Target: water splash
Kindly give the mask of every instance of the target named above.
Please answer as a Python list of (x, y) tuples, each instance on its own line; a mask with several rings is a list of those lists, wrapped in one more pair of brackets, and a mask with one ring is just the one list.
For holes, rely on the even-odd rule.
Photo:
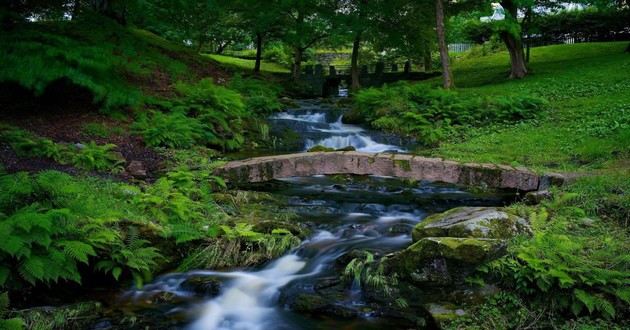
[(293, 253), (279, 259), (265, 269), (258, 272), (234, 272), (228, 273), (212, 272), (208, 274), (234, 278), (221, 295), (205, 304), (200, 318), (190, 326), (190, 330), (229, 329), (246, 329), (250, 330), (267, 329), (272, 327), (271, 323), (275, 318), (276, 310), (274, 306), (274, 302), (280, 288), (296, 278), (305, 276), (296, 274), (304, 268), (306, 262)]

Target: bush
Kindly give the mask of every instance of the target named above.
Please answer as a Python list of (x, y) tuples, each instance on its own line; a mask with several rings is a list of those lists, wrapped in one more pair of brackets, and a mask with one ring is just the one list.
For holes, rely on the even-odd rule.
[(241, 95), (234, 91), (214, 84), (211, 79), (204, 79), (195, 84), (180, 83), (176, 84), (176, 89), (180, 96), (174, 103), (173, 110), (178, 111), (196, 119), (202, 125), (203, 129), (201, 140), (204, 144), (220, 147), (225, 150), (231, 150), (238, 149), (244, 142), (242, 123), (243, 118), (247, 116), (245, 112), (245, 105)]
[(241, 93), (245, 98), (246, 109), (253, 114), (268, 116), (274, 112), (281, 111), (283, 107), (278, 98), (281, 91), (280, 87), (269, 82), (250, 78), (242, 78), (239, 74), (231, 79), (229, 87)]
[(263, 59), (269, 61), (277, 63), (285, 66), (289, 66), (293, 61), (291, 54), (291, 50), (289, 49), (281, 43), (269, 43), (265, 48), (262, 55)]
[(152, 270), (153, 261), (159, 256), (155, 250), (153, 254), (144, 253), (141, 255), (142, 263), (132, 258), (138, 253), (127, 246), (119, 230), (109, 224), (122, 218), (133, 219), (137, 214), (125, 199), (124, 185), (88, 180), (78, 180), (60, 172), (48, 171), (33, 176), (23, 173), (0, 176), (0, 237), (0, 287), (15, 289), (26, 285), (48, 284), (64, 280), (80, 283), (81, 277), (78, 266), (82, 264), (93, 266), (97, 262), (110, 259), (118, 251), (127, 257), (118, 264), (119, 269), (116, 273), (128, 272), (135, 277), (149, 274)]
[(138, 119), (132, 126), (133, 132), (142, 136), (146, 144), (153, 147), (164, 146), (175, 148), (188, 148), (194, 145), (198, 141), (202, 140), (205, 127), (197, 119), (188, 117), (183, 112), (175, 112), (166, 114), (159, 111), (152, 111), (150, 112), (141, 114)]
[(118, 173), (124, 170), (123, 166), (126, 160), (119, 154), (113, 151), (117, 146), (113, 144), (98, 145), (93, 141), (88, 143), (78, 147), (78, 151), (73, 154), (72, 163), (76, 167), (88, 170), (107, 171)]
[(473, 97), (461, 95), (457, 92), (431, 88), (420, 84), (399, 83), (394, 85), (380, 88), (371, 88), (360, 91), (355, 98), (355, 105), (350, 114), (350, 118), (367, 123), (374, 127), (388, 131), (416, 137), (425, 145), (434, 145), (446, 138), (453, 135), (461, 128), (480, 126), (497, 123), (509, 123), (536, 118), (547, 103), (541, 98), (525, 95), (500, 96), (488, 97)]
[(530, 239), (519, 239), (508, 247), (509, 254), (480, 268), (492, 276), (498, 276), (503, 284), (534, 303), (551, 308), (550, 312), (572, 313), (576, 316), (587, 315), (603, 317), (607, 319), (623, 318), (630, 305), (630, 260), (626, 252), (630, 249), (630, 242), (625, 231), (613, 223), (608, 223), (596, 218), (587, 218), (594, 214), (579, 207), (582, 203), (578, 198), (582, 193), (582, 186), (572, 186), (569, 192), (556, 192), (556, 199), (546, 202), (542, 206), (532, 209), (523, 209), (520, 213), (528, 213), (535, 235)]
[(92, 141), (86, 144), (79, 145), (75, 145), (63, 143), (56, 143), (49, 139), (40, 137), (23, 130), (7, 126), (0, 126), (0, 136), (9, 143), (18, 156), (23, 157), (33, 157), (50, 158), (62, 164), (70, 164), (84, 170), (91, 170), (112, 172), (117, 173), (123, 170), (122, 165), (126, 162), (119, 153), (115, 152), (116, 145), (112, 144), (98, 145)]

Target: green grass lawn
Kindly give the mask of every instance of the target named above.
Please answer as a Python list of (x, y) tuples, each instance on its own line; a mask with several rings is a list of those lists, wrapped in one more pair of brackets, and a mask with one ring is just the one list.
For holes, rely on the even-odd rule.
[[(240, 69), (253, 70), (255, 64), (255, 60), (251, 60), (228, 56), (224, 55), (210, 54), (203, 55), (206, 56), (224, 65), (229, 66)], [(289, 69), (276, 63), (271, 62), (267, 62), (263, 60), (261, 63), (261, 71), (265, 72), (276, 73), (286, 73), (290, 72)]]
[[(509, 127), (482, 128), (472, 131), (468, 139), (443, 143), (440, 147), (429, 152), (433, 155), (461, 161), (489, 162), (528, 166), (536, 170), (575, 171), (588, 171), (596, 169), (617, 168), (627, 169), (630, 150), (630, 54), (624, 52), (628, 42), (593, 43), (549, 46), (532, 49), (530, 66), (531, 74), (523, 80), (510, 80), (506, 78), (509, 67), (509, 58), (505, 52), (479, 58), (466, 59), (455, 62), (453, 69), (456, 84), (460, 93), (475, 95), (491, 95), (529, 93), (541, 96), (549, 100), (548, 110), (539, 119)], [(439, 79), (434, 79), (428, 84), (439, 84)]]

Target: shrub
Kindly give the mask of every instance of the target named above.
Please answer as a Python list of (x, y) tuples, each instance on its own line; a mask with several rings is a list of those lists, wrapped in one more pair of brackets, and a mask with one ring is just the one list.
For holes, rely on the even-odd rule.
[(280, 111), (283, 107), (278, 99), (281, 89), (279, 86), (274, 85), (267, 81), (263, 81), (256, 79), (247, 78), (247, 79), (237, 75), (230, 82), (229, 87), (241, 93), (245, 98), (246, 109), (253, 114), (261, 114), (267, 116), (274, 112)]
[[(617, 312), (626, 310), (630, 303), (630, 261), (626, 253), (630, 247), (630, 243), (624, 231), (609, 223), (604, 223), (600, 220), (587, 218), (589, 214), (577, 206), (575, 199), (580, 195), (570, 192), (562, 194), (556, 192), (561, 196), (537, 208), (529, 211), (534, 234), (532, 238), (518, 241), (510, 245), (508, 255), (492, 262), (480, 269), (494, 276), (499, 276), (505, 286), (512, 288), (518, 293), (537, 303), (549, 306), (553, 311), (570, 312), (577, 316), (586, 314), (611, 319), (617, 317)], [(573, 187), (573, 191), (579, 191), (580, 187)]]
[(88, 170), (120, 172), (124, 169), (123, 166), (125, 159), (114, 151), (116, 145), (112, 144), (98, 145), (93, 141), (78, 147), (78, 151), (73, 154), (72, 163), (76, 167)]
[(509, 123), (536, 118), (545, 106), (547, 102), (540, 98), (528, 95), (497, 96), (491, 97), (464, 96), (454, 91), (434, 89), (424, 85), (401, 83), (381, 88), (371, 88), (360, 91), (356, 96), (355, 105), (350, 114), (352, 119), (368, 123), (376, 128), (419, 138), (421, 143), (428, 145), (433, 145), (455, 134), (457, 130), (467, 127), (481, 126), (496, 123)]
[(163, 113), (159, 111), (152, 111), (150, 112), (141, 114), (138, 119), (132, 126), (133, 132), (142, 136), (146, 144), (153, 147), (164, 146), (175, 148), (187, 148), (193, 146), (197, 141), (201, 140), (204, 133), (204, 127), (197, 119), (188, 117), (182, 112)]
[(150, 273), (154, 261), (158, 256), (157, 251), (153, 250), (154, 254), (142, 254), (142, 263), (130, 258), (136, 253), (129, 246), (125, 245), (124, 238), (111, 223), (123, 218), (134, 219), (139, 215), (127, 201), (122, 191), (124, 186), (103, 181), (75, 179), (66, 174), (53, 171), (46, 171), (30, 177), (26, 172), (0, 176), (0, 234), (0, 287), (15, 289), (27, 285), (49, 284), (61, 281), (72, 281), (80, 283), (81, 277), (78, 265), (83, 264), (93, 267), (100, 260), (110, 260), (116, 251), (125, 256), (118, 265), (122, 271)]
[[(189, 147), (195, 142), (206, 145), (219, 147), (225, 150), (233, 150), (239, 148), (244, 142), (242, 119), (246, 117), (245, 108), (241, 95), (234, 91), (214, 84), (211, 79), (204, 79), (195, 84), (177, 83), (175, 87), (180, 96), (172, 104), (172, 114), (168, 117), (162, 117), (162, 125), (166, 127), (171, 126), (179, 131), (184, 139), (181, 144), (171, 138), (163, 139), (170, 141), (166, 144), (159, 138), (153, 140), (158, 143), (149, 142), (150, 145), (157, 145), (161, 144), (184, 147)], [(142, 118), (137, 126), (140, 133), (144, 135), (143, 131), (149, 131), (154, 133), (147, 135), (158, 137), (162, 134), (168, 134), (151, 128), (152, 123)], [(191, 125), (188, 129), (182, 127)]]
[(125, 160), (120, 154), (115, 151), (116, 145), (112, 144), (98, 145), (93, 141), (86, 144), (78, 145), (74, 145), (62, 143), (56, 143), (49, 139), (40, 137), (23, 130), (14, 128), (7, 126), (0, 126), (0, 136), (7, 141), (19, 157), (35, 157), (50, 158), (62, 164), (70, 164), (79, 168), (86, 170), (107, 171), (116, 173), (122, 171)]

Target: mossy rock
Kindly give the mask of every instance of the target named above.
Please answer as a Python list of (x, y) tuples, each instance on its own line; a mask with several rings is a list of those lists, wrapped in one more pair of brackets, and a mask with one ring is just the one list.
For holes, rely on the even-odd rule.
[(352, 146), (347, 146), (342, 148), (336, 149), (319, 145), (317, 145), (307, 150), (307, 152), (325, 152), (344, 151), (356, 151), (356, 148)]
[(425, 260), (437, 257), (441, 257), (452, 260), (475, 264), (483, 261), (496, 252), (503, 246), (504, 241), (496, 239), (474, 238), (438, 237), (428, 237), (420, 240), (409, 247), (404, 251), (408, 254), (413, 255), (413, 258), (419, 260)]
[(336, 150), (333, 148), (326, 147), (321, 145), (317, 145), (307, 150), (307, 152), (331, 152)]
[(434, 237), (429, 237), (421, 239), (404, 250), (387, 257), (384, 261), (388, 269), (411, 278), (418, 282), (432, 282), (446, 284), (450, 282), (452, 275), (458, 274), (451, 274), (451, 266), (455, 265), (461, 268), (472, 269), (475, 265), (499, 256), (505, 245), (505, 241), (498, 239), (474, 238)]
[(470, 238), (488, 238), (507, 239), (520, 234), (527, 234), (531, 232), (528, 222), (524, 219), (506, 212), (500, 208), (486, 207), (458, 207), (442, 213), (431, 215), (414, 227), (412, 234), (414, 242), (422, 239), (426, 237), (447, 237)]
[(456, 306), (449, 303), (442, 304), (434, 303), (429, 303), (424, 305), (425, 308), (434, 320), (435, 324), (440, 325), (445, 322), (449, 322), (454, 320), (459, 317), (466, 315), (466, 312), (462, 309)]

